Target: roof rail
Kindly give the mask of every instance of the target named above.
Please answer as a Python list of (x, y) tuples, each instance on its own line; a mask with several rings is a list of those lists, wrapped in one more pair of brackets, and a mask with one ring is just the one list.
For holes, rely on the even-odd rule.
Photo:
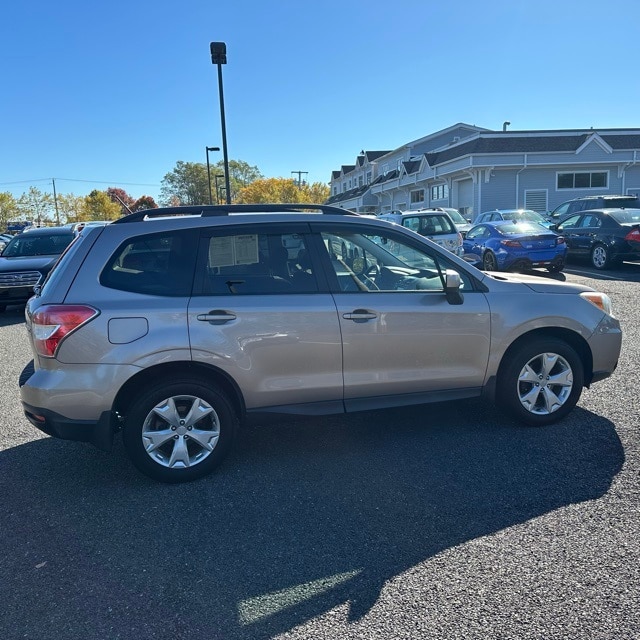
[(181, 206), (160, 208), (141, 210), (124, 216), (116, 220), (111, 224), (137, 222), (152, 218), (176, 216), (198, 216), (204, 217), (223, 216), (239, 213), (270, 213), (313, 211), (318, 211), (326, 215), (360, 215), (354, 212), (340, 208), (327, 205), (303, 203), (285, 203), (281, 204), (270, 203), (266, 204), (246, 204)]

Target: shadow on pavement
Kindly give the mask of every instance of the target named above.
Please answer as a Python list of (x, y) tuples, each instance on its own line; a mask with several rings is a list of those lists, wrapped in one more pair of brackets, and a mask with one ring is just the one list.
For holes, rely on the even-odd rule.
[(197, 483), (173, 486), (152, 483), (132, 470), (120, 445), (109, 455), (85, 445), (45, 438), (0, 453), (3, 549), (0, 565), (0, 599), (4, 613), (0, 636), (38, 638), (188, 638), (194, 640), (273, 637), (347, 602), (352, 620), (359, 619), (373, 607), (387, 581), (444, 550), (563, 507), (603, 496), (622, 466), (625, 456), (612, 422), (579, 408), (561, 424), (538, 430), (517, 426), (478, 400), (265, 426), (243, 431), (234, 453), (217, 473)]

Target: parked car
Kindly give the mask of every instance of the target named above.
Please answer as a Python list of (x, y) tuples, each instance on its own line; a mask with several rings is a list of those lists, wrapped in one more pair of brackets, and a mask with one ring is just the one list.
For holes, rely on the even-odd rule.
[(428, 238), (458, 256), (462, 255), (462, 235), (447, 212), (443, 209), (423, 209), (396, 213), (381, 214), (378, 219), (398, 224)]
[(72, 230), (60, 227), (34, 229), (23, 232), (13, 237), (0, 254), (0, 312), (5, 312), (7, 305), (24, 303), (33, 295), (35, 286), (46, 276), (60, 255), (75, 236)]
[(121, 431), (126, 451), (139, 471), (167, 483), (192, 480), (210, 473), (229, 453), (238, 424), (272, 415), (325, 415), (483, 396), (492, 399), (523, 424), (542, 426), (561, 420), (574, 408), (584, 387), (607, 377), (615, 370), (621, 346), (621, 331), (607, 296), (588, 287), (532, 276), (484, 273), (433, 242), (403, 227), (324, 205), (258, 204), (167, 208), (134, 213), (101, 227), (88, 227), (74, 241), (26, 307), (26, 329), (34, 357), (19, 377), (20, 393), (26, 417), (34, 426), (55, 437), (91, 442), (108, 451), (117, 431)]
[(486, 222), (493, 222), (503, 220), (510, 220), (516, 222), (530, 222), (539, 224), (547, 228), (551, 225), (549, 219), (535, 211), (524, 209), (495, 209), (497, 210), (480, 213), (473, 223), (478, 224)]
[(0, 252), (3, 250), (6, 245), (11, 240), (13, 236), (10, 234), (0, 234)]
[(567, 249), (564, 238), (553, 231), (542, 228), (536, 223), (500, 221), (475, 225), (467, 234), (463, 243), (465, 260), (469, 261), (487, 271), (527, 271), (535, 268), (542, 267), (553, 273), (559, 272), (564, 268)]
[(432, 211), (436, 212), (441, 211), (445, 211), (449, 216), (453, 222), (456, 228), (461, 234), (463, 238), (468, 230), (472, 227), (472, 224), (460, 213), (458, 209), (447, 207), (435, 207), (427, 209), (423, 209), (420, 211)]
[(585, 210), (609, 208), (640, 208), (640, 198), (636, 195), (600, 195), (598, 196), (585, 196), (572, 199), (563, 203), (550, 212), (548, 217), (554, 222), (557, 222), (571, 214), (580, 212)]
[(569, 257), (588, 258), (595, 269), (606, 269), (625, 260), (632, 261), (640, 261), (640, 208), (619, 209), (606, 209), (588, 210), (568, 216), (552, 227), (565, 237)]

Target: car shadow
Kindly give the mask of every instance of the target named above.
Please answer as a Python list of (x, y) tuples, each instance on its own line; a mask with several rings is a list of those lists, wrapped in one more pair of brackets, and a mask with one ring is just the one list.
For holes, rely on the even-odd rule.
[(0, 312), (0, 326), (7, 326), (24, 323), (25, 319), (25, 305), (18, 306), (12, 305), (14, 306), (8, 306), (4, 312)]
[(0, 452), (3, 548), (0, 564), (0, 596), (5, 614), (0, 630), (2, 637), (187, 637), (191, 640), (273, 637), (340, 606), (348, 606), (350, 620), (358, 620), (374, 606), (386, 582), (447, 549), (576, 503), (604, 496), (623, 463), (625, 454), (612, 422), (580, 408), (559, 424), (541, 429), (519, 427), (486, 404), (476, 400), (346, 416), (279, 423), (242, 430), (234, 453), (215, 474), (195, 483), (174, 486), (154, 483), (132, 470), (119, 443), (111, 455), (85, 445), (45, 438)]

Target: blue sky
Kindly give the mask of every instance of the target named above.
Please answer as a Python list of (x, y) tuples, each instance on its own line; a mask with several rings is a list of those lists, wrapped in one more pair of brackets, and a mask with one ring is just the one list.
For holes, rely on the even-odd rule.
[[(292, 171), (306, 171), (308, 181), (329, 182), (331, 171), (353, 162), (360, 150), (390, 149), (461, 121), (500, 131), (503, 121), (511, 121), (511, 130), (640, 127), (640, 89), (637, 36), (640, 8), (638, 0), (554, 0), (436, 2), (432, 0), (368, 1), (219, 0), (170, 2), (159, 0), (93, 2), (38, 0), (5, 4), (0, 28), (1, 124), (0, 189), (18, 196), (32, 185), (48, 192), (55, 177), (57, 192), (83, 195), (96, 188), (121, 187), (134, 197), (147, 194), (157, 197), (162, 179), (179, 161), (206, 162), (205, 146), (222, 146), (216, 68), (210, 63), (209, 42), (225, 41), (229, 58), (223, 74), (229, 157), (256, 165), (266, 177), (292, 177)], [(211, 153), (212, 163), (223, 155)]]

